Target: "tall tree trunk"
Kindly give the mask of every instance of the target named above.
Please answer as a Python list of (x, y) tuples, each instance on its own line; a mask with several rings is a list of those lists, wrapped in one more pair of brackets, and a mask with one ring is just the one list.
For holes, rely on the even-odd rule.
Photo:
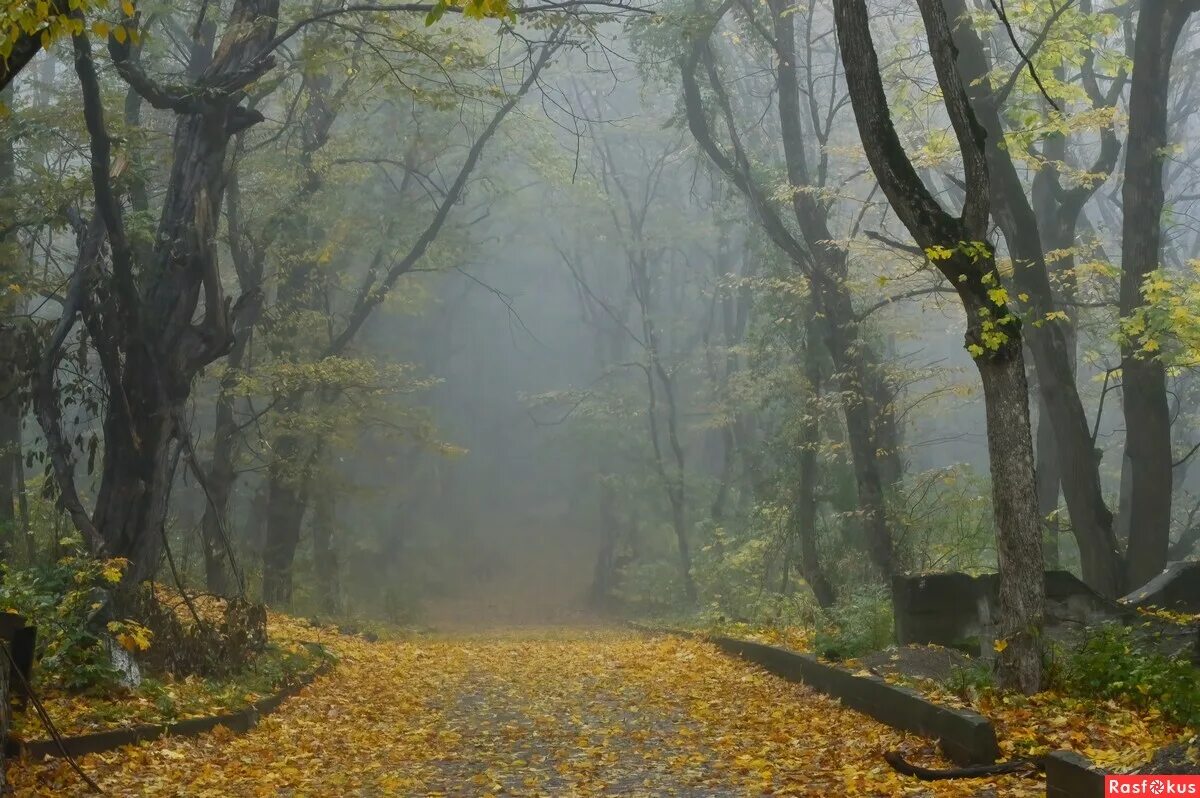
[(23, 459), (19, 456), (16, 462), (15, 484), (20, 522), (18, 528), (25, 543), (25, 551), (26, 561), (31, 565), (37, 562), (37, 553), (36, 539), (33, 533), (31, 515), (29, 506)]
[[(1031, 202), (1041, 234), (1043, 250), (1062, 253), (1073, 252), (1075, 245), (1075, 224), (1079, 214), (1062, 207), (1061, 198), (1063, 193), (1058, 181), (1057, 164), (1066, 162), (1066, 138), (1059, 133), (1047, 137), (1041, 154), (1052, 163), (1045, 165), (1035, 174), (1031, 188)], [(1061, 462), (1049, 409), (1039, 390), (1036, 395), (1038, 405), (1035, 453), (1039, 510), (1043, 525), (1043, 554), (1046, 569), (1058, 569), (1061, 565), (1059, 502), (1062, 485)], [(1074, 300), (1074, 256), (1063, 254), (1053, 263), (1045, 262), (1046, 268), (1052, 269), (1060, 292), (1066, 300)], [(1076, 313), (1068, 307), (1069, 324), (1064, 325), (1072, 369), (1072, 379), (1077, 381), (1076, 342)], [(1056, 70), (1056, 78), (1065, 79), (1064, 70)]]
[[(241, 312), (234, 318), (233, 341), (215, 403), (211, 458), (205, 476), (206, 503), (202, 521), (206, 579), (209, 592), (224, 596), (231, 590), (230, 575), (235, 566), (228, 508), (237, 478), (235, 463), (241, 434), (234, 412), (234, 391), (245, 369), (253, 335), (263, 313), (265, 300), (262, 283), (266, 240), (257, 247), (249, 247), (243, 234), (239, 172), (234, 168), (229, 177), (226, 198), (226, 212), (229, 248), (237, 271), (243, 298)], [(269, 226), (268, 235), (272, 241), (282, 225), (277, 221)], [(315, 181), (305, 182), (305, 191)]]
[[(217, 58), (204, 69), (205, 92), (195, 92), (195, 85), (161, 85), (142, 71), (132, 56), (132, 42), (109, 37), (109, 52), (118, 73), (155, 106), (175, 112), (171, 167), (153, 247), (144, 254), (126, 235), (123, 207), (112, 177), (112, 142), (106, 128), (104, 104), (87, 32), (75, 35), (72, 40), (88, 135), (95, 216), (87, 247), (82, 247), (61, 316), (39, 366), (34, 401), (63, 503), (94, 553), (128, 558), (124, 579), (127, 585), (147, 578), (155, 572), (164, 543), (167, 502), (180, 448), (192, 448), (183, 415), (196, 373), (226, 352), (230, 343), (227, 308), (213, 245), (225, 184), (225, 160), (230, 137), (263, 119), (239, 105), (245, 88), (272, 68), (271, 50), (278, 18), (278, 0), (236, 0)], [(74, 451), (62, 433), (62, 410), (55, 381), (62, 348), (78, 319), (81, 315), (98, 356), (109, 396), (103, 423), (104, 453), (99, 492), (89, 515), (75, 486)], [(94, 302), (93, 283), (102, 280), (108, 289), (104, 304)], [(106, 237), (109, 269), (99, 270), (99, 240)]]
[(1080, 553), (1084, 578), (1094, 589), (1109, 597), (1118, 595), (1122, 589), (1121, 556), (1113, 528), (1113, 517), (1105, 502), (1099, 475), (1098, 460), (1074, 377), (1072, 345), (1074, 339), (1065, 328), (1068, 323), (1047, 315), (1058, 310), (1049, 279), (1038, 221), (1004, 141), (1004, 132), (997, 101), (987, 78), (989, 70), (982, 44), (971, 26), (963, 0), (943, 0), (947, 15), (955, 22), (955, 44), (958, 50), (958, 65), (967, 94), (971, 97), (976, 117), (986, 133), (985, 150), (990, 177), (992, 213), (1005, 238), (1014, 266), (1014, 284), (1029, 297), (1030, 312), (1037, 323), (1024, 327), (1023, 334), (1034, 361), (1041, 404), (1052, 429), (1062, 485)]
[[(641, 340), (646, 361), (642, 366), (646, 379), (648, 429), (656, 469), (670, 505), (672, 527), (676, 538), (681, 580), (688, 605), (695, 606), (698, 596), (693, 574), (690, 545), (686, 519), (686, 472), (685, 457), (679, 433), (678, 405), (675, 394), (674, 377), (662, 360), (661, 342), (654, 316), (654, 293), (655, 281), (651, 279), (646, 248), (642, 239), (642, 227), (646, 218), (631, 211), (630, 219), (634, 244), (626, 251), (632, 290), (639, 309), (642, 335)], [(660, 418), (658, 384), (662, 385), (662, 398), (665, 405), (665, 437), (670, 456), (669, 463), (663, 445)]]
[(20, 419), (18, 413), (18, 404), (14, 390), (10, 397), (0, 397), (0, 562), (11, 563), (20, 527), (16, 507), (16, 470), (21, 467), (20, 458)]
[[(223, 384), (216, 401), (212, 456), (206, 476), (205, 496), (206, 502), (202, 520), (202, 531), (207, 591), (215, 595), (224, 596), (230, 593), (231, 541), (228, 525), (228, 506), (236, 476), (234, 458), (238, 428), (234, 415), (232, 398)], [(236, 373), (237, 365), (230, 363), (230, 373)]]
[[(0, 561), (10, 562), (19, 526), (15, 504), (16, 476), (21, 464), (20, 428), (21, 406), (19, 395), (21, 384), (17, 335), (14, 329), (0, 329)], [(13, 196), (12, 190), (15, 173), (14, 149), (11, 135), (0, 135), (0, 199), (7, 200)], [(17, 271), (15, 259), (9, 257), (15, 249), (7, 234), (0, 233), (0, 275), (15, 278)], [(7, 88), (0, 92), (0, 103), (11, 108), (12, 90)]]
[[(309, 441), (297, 433), (285, 431), (276, 436), (271, 447), (273, 455), (268, 470), (266, 529), (263, 550), (263, 599), (266, 603), (281, 607), (290, 606), (293, 588), (293, 564), (300, 539), (304, 516), (307, 510), (311, 464), (315, 457), (308, 449)], [(291, 414), (300, 412), (303, 394), (294, 394), (284, 398), (280, 405), (281, 414)]]
[[(898, 451), (884, 452), (890, 466), (881, 469), (882, 439), (876, 437), (881, 429), (887, 429), (889, 445), (898, 443), (894, 420), (880, 425), (880, 412), (871, 399), (885, 383), (878, 360), (862, 337), (845, 278), (845, 253), (839, 250), (828, 231), (825, 213), (812, 201), (803, 154), (803, 132), (799, 123), (795, 59), (781, 54), (777, 76), (784, 147), (790, 181), (795, 188), (791, 201), (806, 243), (797, 240), (753, 176), (749, 158), (741, 147), (730, 104), (717, 72), (708, 39), (711, 29), (695, 40), (691, 53), (680, 64), (688, 126), (704, 154), (740, 189), (770, 239), (810, 281), (815, 301), (828, 321), (827, 345), (838, 376), (847, 428), (853, 431), (850, 448), (859, 508), (863, 516), (871, 562), (883, 577), (894, 569), (892, 540), (887, 522), (884, 492), (884, 469), (892, 479), (898, 475)], [(711, 131), (697, 77), (697, 67), (703, 65), (731, 139), (731, 155), (722, 151)], [(770, 45), (786, 53), (787, 41), (794, 47), (794, 35), (777, 33)], [(785, 30), (790, 28), (791, 9), (782, 10), (775, 14)]]
[(816, 537), (817, 503), (816, 492), (819, 478), (817, 452), (820, 442), (820, 428), (822, 381), (820, 361), (814, 349), (818, 326), (811, 317), (807, 321), (806, 344), (801, 354), (803, 358), (807, 393), (803, 408), (804, 415), (797, 444), (799, 455), (799, 481), (792, 519), (799, 546), (799, 560), (800, 570), (821, 607), (826, 608), (834, 605), (836, 594), (820, 562)]
[[(176, 421), (183, 413), (182, 403), (159, 401), (157, 389), (143, 384), (135, 388), (127, 384), (125, 393), (130, 399), (132, 413), (129, 417), (119, 410), (107, 409), (104, 422), (105, 438), (102, 480), (93, 519), (96, 528), (103, 533), (106, 554), (127, 559), (130, 564), (124, 574), (127, 583), (134, 584), (152, 577), (157, 569), (163, 550), (168, 499), (172, 481), (175, 455), (169, 443), (180, 433)], [(138, 368), (128, 369), (131, 376)]]
[[(295, 476), (274, 472), (270, 475), (266, 517), (267, 525), (263, 556), (263, 584), (262, 595), (264, 602), (277, 607), (285, 608), (291, 605), (293, 587), (293, 566), (308, 499), (301, 486), (296, 484)], [(276, 440), (276, 446), (287, 449), (294, 447), (294, 441), (290, 439)]]
[(872, 359), (868, 357), (872, 350), (861, 351), (859, 356), (862, 378), (874, 419), (874, 431), (879, 477), (885, 492), (897, 487), (904, 476), (903, 433), (897, 414), (896, 399), (896, 390), (886, 372), (885, 363), (896, 359), (893, 347), (889, 345), (886, 351)]
[(680, 569), (686, 600), (689, 607), (696, 606), (698, 595), (693, 575), (690, 545), (686, 524), (684, 498), (682, 486), (673, 486), (667, 489), (670, 497), (672, 526), (676, 538)]
[(835, 0), (834, 14), (847, 85), (863, 147), (873, 171), (894, 212), (959, 295), (967, 318), (967, 345), (979, 371), (985, 399), (1000, 582), (1000, 684), (1031, 693), (1042, 687), (1041, 633), (1044, 621), (1044, 583), (1028, 399), (1020, 322), (997, 291), (1001, 280), (991, 248), (986, 242), (991, 196), (985, 140), (986, 134), (976, 118), (958, 68), (953, 30), (941, 0), (918, 0), (933, 64), (962, 158), (966, 190), (962, 212), (956, 217), (947, 212), (924, 184), (905, 151), (893, 123), (872, 37), (866, 0)]
[(776, 74), (781, 140), (792, 193), (793, 210), (808, 248), (815, 260), (811, 287), (826, 320), (827, 345), (838, 371), (860, 508), (862, 512), (871, 559), (883, 580), (888, 581), (895, 566), (893, 545), (886, 512), (880, 454), (885, 452), (877, 436), (881, 429), (879, 409), (874, 401), (883, 382), (872, 348), (863, 340), (846, 280), (848, 267), (846, 251), (835, 244), (828, 225), (828, 210), (815, 200), (806, 156), (795, 45), (794, 14), (785, 1), (777, 0), (771, 4), (779, 59)]
[[(1146, 0), (1141, 4), (1135, 38), (1123, 191), (1122, 270), (1119, 307), (1122, 317), (1130, 317), (1143, 305), (1142, 284), (1161, 264), (1161, 217), (1164, 205), (1164, 160), (1168, 145), (1168, 103), (1171, 65), (1180, 33), (1188, 18), (1200, 5), (1193, 0)], [(1128, 583), (1132, 589), (1150, 580), (1164, 568), (1169, 550), (1172, 491), (1172, 453), (1165, 367), (1161, 361), (1140, 351), (1142, 339), (1138, 336), (1122, 343), (1122, 393), (1126, 432), (1124, 465), (1129, 471), (1129, 506), (1120, 508), (1131, 519), (1127, 566)]]
[(736, 462), (736, 443), (733, 428), (733, 423), (730, 419), (719, 429), (722, 454), (721, 472), (718, 478), (718, 486), (710, 511), (713, 524), (719, 527), (725, 522), (725, 509), (728, 499)]
[(1043, 557), (1047, 569), (1058, 569), (1060, 565), (1059, 524), (1057, 515), (1061, 478), (1059, 467), (1059, 456), (1056, 450), (1056, 440), (1045, 402), (1039, 399), (1039, 406), (1035, 453), (1038, 499), (1038, 511), (1043, 525)]
[[(191, 314), (184, 320), (182, 297), (196, 294), (195, 275), (208, 267), (191, 261), (208, 260), (224, 183), (224, 162), (227, 140), (225, 114), (182, 116), (175, 131), (175, 159), (167, 195), (181, 198), (165, 208), (156, 241), (177, 242), (155, 254), (166, 278), (144, 297), (136, 328), (123, 331), (131, 340), (122, 368), (113, 354), (100, 354), (116, 384), (117, 393), (106, 406), (104, 428), (104, 465), (92, 522), (104, 537), (107, 554), (131, 560), (125, 579), (131, 583), (149, 578), (158, 566), (173, 470), (171, 444), (189, 433), (179, 427), (191, 388), (192, 377), (200, 363), (212, 358), (217, 341), (192, 338)], [(206, 316), (221, 315), (225, 308), (208, 307)], [(196, 219), (208, 219), (211, 226), (198, 230)], [(163, 331), (163, 336), (150, 336), (152, 330)], [(209, 301), (221, 302), (214, 293)]]
[(332, 488), (326, 485), (317, 490), (313, 500), (314, 514), (312, 524), (315, 583), (318, 607), (326, 614), (337, 617), (341, 611), (341, 594), (340, 571), (336, 535), (337, 530), (336, 507), (336, 498)]
[(1041, 653), (1040, 628), (1044, 610), (1044, 579), (1040, 520), (1037, 515), (1037, 500), (1025, 368), (1019, 344), (1010, 347), (1015, 354), (976, 359), (984, 391), (1000, 578), (1000, 597), (999, 639), (1004, 645), (999, 657), (1006, 666), (1005, 680), (1010, 685), (1030, 694), (1041, 688)]
[[(826, 310), (827, 346), (838, 372), (837, 387), (841, 397), (857, 491), (858, 509), (863, 517), (869, 557), (879, 576), (886, 582), (896, 568), (894, 546), (887, 516), (879, 445), (875, 434), (877, 417), (876, 409), (868, 397), (866, 386), (869, 380), (866, 365), (855, 351), (857, 343), (849, 338), (848, 325), (835, 320), (852, 318), (853, 312), (847, 297), (839, 297), (838, 311)], [(832, 311), (850, 315), (833, 316)]]
[(599, 522), (601, 539), (593, 571), (593, 579), (589, 594), (589, 601), (592, 607), (599, 610), (605, 609), (611, 601), (616, 579), (616, 553), (620, 530), (620, 526), (616, 511), (617, 499), (616, 492), (609, 475), (603, 474), (599, 478)]
[[(282, 236), (308, 236), (317, 247), (322, 233), (312, 222), (306, 206), (325, 184), (325, 173), (314, 166), (314, 157), (328, 142), (330, 133), (353, 78), (348, 78), (336, 92), (328, 73), (317, 72), (304, 76), (305, 101), (301, 121), (301, 145), (296, 164), (304, 176), (290, 199), (268, 219), (258, 240), (252, 243), (243, 228), (240, 186), (237, 169), (232, 169), (227, 190), (227, 225), (230, 250), (244, 297), (240, 314), (234, 320), (233, 341), (216, 406), (213, 439), (213, 454), (207, 477), (210, 499), (204, 518), (206, 565), (210, 592), (218, 593), (227, 588), (231, 542), (228, 538), (228, 505), (236, 480), (235, 459), (240, 431), (234, 416), (232, 392), (245, 365), (251, 339), (265, 312), (264, 267), (269, 248)], [(312, 264), (302, 264), (282, 283), (277, 303), (287, 313), (296, 310), (292, 305), (306, 302), (305, 283), (312, 279)]]

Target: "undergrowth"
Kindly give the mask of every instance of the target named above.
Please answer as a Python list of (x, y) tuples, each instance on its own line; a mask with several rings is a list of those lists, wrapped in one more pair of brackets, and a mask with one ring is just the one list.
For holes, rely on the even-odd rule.
[[(309, 641), (319, 633), (306, 625), (281, 618), (268, 642), (264, 630), (240, 619), (257, 615), (258, 624), (266, 623), (261, 609), (242, 600), (227, 601), (210, 596), (191, 597), (186, 603), (178, 593), (146, 589), (140, 599), (154, 598), (155, 614), (145, 617), (147, 625), (129, 618), (111, 620), (111, 594), (123, 577), (124, 560), (93, 560), (73, 538), (61, 541), (66, 553), (55, 562), (23, 568), (4, 566), (0, 589), (0, 610), (19, 613), (38, 630), (32, 684), (61, 732), (71, 734), (124, 725), (171, 722), (189, 717), (235, 711), (293, 684), (333, 659), (326, 647)], [(227, 666), (186, 672), (177, 667), (181, 655), (195, 648), (233, 642), (218, 649)], [(13, 732), (30, 739), (46, 734), (32, 709), (13, 717)], [(131, 679), (114, 665), (114, 651), (139, 664), (141, 679)], [(243, 644), (249, 628), (260, 639)], [(204, 623), (192, 620), (195, 610)]]
[(1091, 631), (1078, 649), (1069, 655), (1053, 673), (1057, 688), (1071, 695), (1114, 700), (1137, 709), (1155, 709), (1172, 721), (1192, 729), (1200, 728), (1200, 672), (1190, 660), (1181, 656), (1170, 657), (1156, 650), (1144, 640), (1139, 640), (1131, 627), (1109, 624)]
[(880, 587), (867, 586), (854, 591), (833, 607), (824, 611), (822, 620), (813, 636), (813, 651), (820, 656), (833, 660), (854, 659), (885, 648), (893, 643), (894, 635), (894, 624), (890, 595)]

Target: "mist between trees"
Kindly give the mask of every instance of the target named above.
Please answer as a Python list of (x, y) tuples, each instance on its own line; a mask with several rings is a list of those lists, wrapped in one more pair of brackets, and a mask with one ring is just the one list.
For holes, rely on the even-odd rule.
[(55, 562), (68, 550), (129, 561), (115, 594), (151, 578), (329, 618), (356, 616), (427, 625), (563, 621), (605, 613), (804, 619), (886, 588), (892, 573), (928, 570), (1000, 571), (1002, 677), (1025, 691), (1041, 684), (1042, 568), (1068, 568), (1110, 598), (1140, 586), (1200, 541), (1195, 479), (1200, 303), (1195, 2), (1058, 0), (997, 4), (959, 0), (767, 2), (368, 4), (191, 1), (5, 5), (0, 220), (3, 272), (2, 555), (11, 570)]

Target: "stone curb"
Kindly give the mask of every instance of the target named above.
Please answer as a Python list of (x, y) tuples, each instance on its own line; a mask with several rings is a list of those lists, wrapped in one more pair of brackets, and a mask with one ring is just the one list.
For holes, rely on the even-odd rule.
[(1044, 758), (1047, 785), (1046, 798), (1102, 798), (1105, 794), (1105, 773), (1084, 757), (1072, 751), (1056, 751)]
[(650, 634), (665, 634), (707, 640), (726, 653), (754, 663), (783, 678), (804, 683), (822, 693), (839, 700), (844, 706), (863, 713), (888, 726), (937, 740), (942, 751), (952, 761), (962, 766), (993, 764), (1000, 756), (995, 730), (988, 718), (977, 713), (943, 706), (930, 701), (911, 689), (894, 685), (875, 675), (859, 675), (837, 666), (824, 663), (813, 656), (751, 641), (717, 635), (705, 635), (683, 630), (657, 629), (634, 623), (631, 628)]
[[(317, 678), (333, 670), (331, 663), (326, 663), (300, 677), (297, 682), (236, 712), (218, 715), (189, 718), (168, 724), (145, 724), (76, 736), (62, 738), (63, 747), (70, 756), (75, 757), (112, 750), (125, 746), (166, 736), (193, 737), (211, 731), (218, 726), (223, 726), (238, 734), (254, 729), (261, 717), (273, 713), (287, 699), (295, 695)], [(10, 737), (6, 746), (6, 753), (10, 756), (28, 757), (38, 759), (63, 756), (63, 752), (54, 740), (21, 741)]]

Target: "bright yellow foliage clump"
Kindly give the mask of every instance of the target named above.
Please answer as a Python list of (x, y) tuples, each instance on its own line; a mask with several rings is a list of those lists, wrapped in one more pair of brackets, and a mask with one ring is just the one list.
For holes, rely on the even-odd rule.
[[(48, 0), (0, 0), (0, 58), (9, 59), (18, 40), (35, 38), (43, 49), (60, 39), (84, 33), (87, 27), (86, 20), (92, 14), (105, 11), (116, 4), (125, 18), (132, 18), (137, 12), (132, 0), (122, 0), (115, 4), (105, 0), (61, 0), (55, 3)], [(97, 19), (90, 27), (97, 35), (106, 36), (111, 31), (122, 43), (130, 33), (123, 25), (114, 25)]]

